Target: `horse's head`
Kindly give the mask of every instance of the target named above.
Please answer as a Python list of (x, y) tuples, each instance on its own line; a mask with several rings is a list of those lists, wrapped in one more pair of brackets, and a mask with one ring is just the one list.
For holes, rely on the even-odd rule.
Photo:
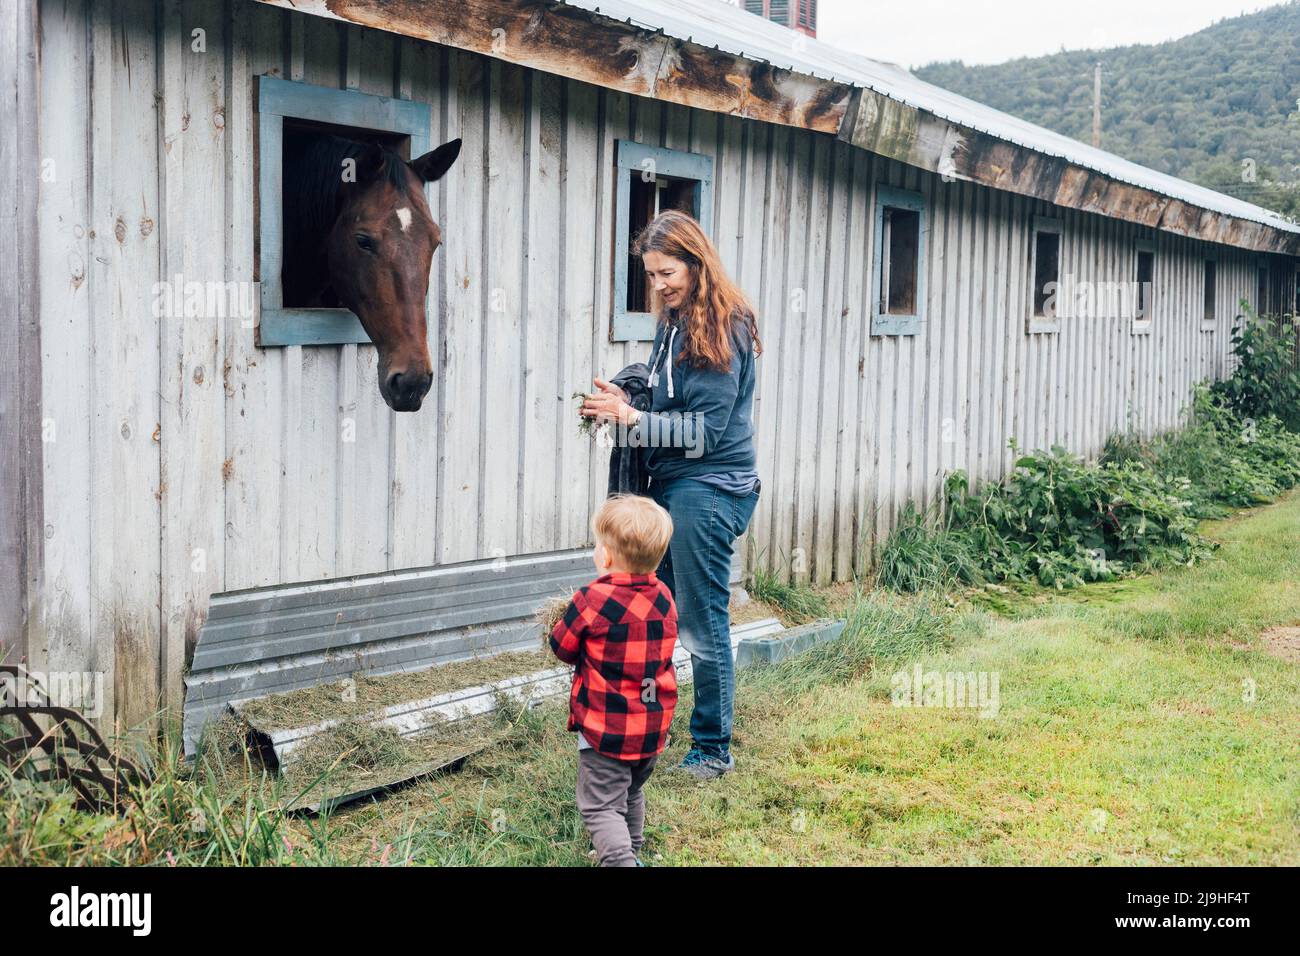
[(441, 231), (430, 213), (422, 185), (440, 179), (455, 161), (462, 145), (458, 138), (408, 163), (388, 149), (377, 145), (367, 146), (355, 159), (355, 179), (339, 192), (338, 213), (324, 243), (330, 284), (339, 301), (358, 317), (378, 351), (378, 387), (383, 398), (394, 411), (418, 411), (433, 379), (427, 340), (426, 301), (432, 257), (441, 242)]

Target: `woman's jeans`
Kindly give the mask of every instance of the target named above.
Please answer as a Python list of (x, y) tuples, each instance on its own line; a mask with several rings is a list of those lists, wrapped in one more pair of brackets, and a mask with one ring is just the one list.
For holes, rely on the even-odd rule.
[(731, 567), (735, 540), (745, 532), (760, 495), (736, 496), (706, 482), (681, 477), (663, 484), (651, 482), (650, 495), (671, 514), (674, 525), (670, 546), (657, 572), (674, 596), (678, 614), (678, 639), (693, 658), (694, 706), (689, 730), (696, 746), (716, 755), (728, 750), (732, 731), (735, 680), (729, 613)]

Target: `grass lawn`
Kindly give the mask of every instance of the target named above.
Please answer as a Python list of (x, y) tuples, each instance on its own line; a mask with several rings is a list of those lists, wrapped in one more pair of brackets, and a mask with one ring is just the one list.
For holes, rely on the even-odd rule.
[[(674, 726), (677, 736), (648, 787), (647, 861), (665, 864), (1300, 864), (1300, 664), (1294, 659), (1300, 608), (1300, 490), (1272, 504), (1202, 528), (1222, 545), (1214, 559), (1196, 567), (1058, 593), (1000, 588), (943, 598), (828, 589), (820, 597), (849, 617), (844, 638), (780, 665), (741, 672), (735, 735), (736, 773), (704, 786), (667, 771), (683, 753), (691, 699), (685, 687)], [(285, 815), (285, 785), (230, 774), (201, 779), (172, 761), (126, 819), (76, 813), (64, 792), (33, 790), (0, 799), (0, 863), (376, 863), (586, 865), (590, 847), (573, 803), (577, 751), (561, 703), (513, 716), (504, 740), (450, 772), (320, 818)], [(890, 675), (924, 671), (976, 673), (999, 679), (996, 717), (971, 709), (893, 706)]]
[[(1264, 631), (1300, 623), (1300, 492), (1202, 529), (1222, 545), (1215, 560), (1197, 567), (1057, 594), (984, 592), (953, 609), (942, 602), (871, 595), (852, 601), (847, 639), (782, 666), (742, 674), (736, 724), (737, 773), (701, 786), (664, 771), (683, 753), (685, 740), (675, 741), (648, 787), (648, 860), (664, 864), (1174, 864), (1297, 864), (1300, 860), (1300, 674), (1297, 664), (1270, 653)], [(460, 773), (443, 775), (370, 804), (338, 812), (328, 823), (330, 855), (342, 859), (453, 863), (584, 864), (589, 846), (574, 807), (575, 748), (559, 706), (520, 716), (509, 742), (472, 760)], [(892, 706), (890, 675), (920, 663), (925, 671), (997, 673), (1000, 706), (994, 718), (972, 710)], [(685, 693), (674, 726), (682, 736), (690, 708)]]

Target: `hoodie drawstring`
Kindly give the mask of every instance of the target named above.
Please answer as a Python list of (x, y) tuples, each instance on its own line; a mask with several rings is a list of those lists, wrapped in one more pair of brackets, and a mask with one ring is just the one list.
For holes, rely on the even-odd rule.
[(648, 381), (652, 389), (658, 384), (660, 360), (667, 346), (667, 389), (668, 397), (675, 397), (672, 369), (672, 349), (677, 329), (677, 325), (671, 325), (669, 336), (661, 340), (660, 347), (655, 356), (652, 365), (653, 369)]

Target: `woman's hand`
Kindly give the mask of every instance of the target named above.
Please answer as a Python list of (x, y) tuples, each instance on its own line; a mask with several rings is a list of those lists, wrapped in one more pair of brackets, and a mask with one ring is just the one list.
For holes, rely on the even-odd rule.
[(612, 421), (627, 426), (636, 415), (636, 411), (626, 401), (627, 396), (624, 390), (603, 380), (596, 378), (594, 383), (599, 391), (586, 399), (580, 411), (583, 416), (596, 419), (598, 421)]
[(626, 403), (628, 400), (628, 395), (621, 387), (614, 385), (602, 379), (596, 378), (593, 383), (601, 392), (615, 396), (621, 401)]

